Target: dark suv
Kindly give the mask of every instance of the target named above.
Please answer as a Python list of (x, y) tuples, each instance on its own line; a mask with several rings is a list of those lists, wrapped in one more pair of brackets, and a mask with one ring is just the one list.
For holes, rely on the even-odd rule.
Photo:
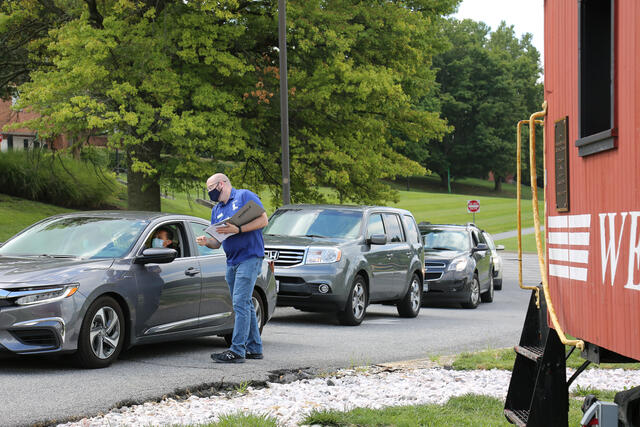
[(482, 231), (473, 224), (461, 225), (437, 225), (421, 223), (419, 227), (423, 240), (425, 252), (425, 265), (426, 269), (425, 278), (428, 285), (423, 297), (425, 302), (437, 301), (460, 302), (464, 308), (476, 308), (480, 302), (493, 302), (494, 286), (491, 261), (491, 252)]
[(394, 303), (401, 317), (416, 317), (420, 309), (423, 290), (424, 253), (418, 228), (412, 214), (405, 210), (384, 207), (364, 206), (308, 205), (289, 205), (276, 210), (264, 231), (266, 257), (274, 261), (278, 291), (278, 306), (290, 306), (307, 311), (335, 311), (342, 325), (359, 325), (365, 317), (367, 305), (371, 303)]

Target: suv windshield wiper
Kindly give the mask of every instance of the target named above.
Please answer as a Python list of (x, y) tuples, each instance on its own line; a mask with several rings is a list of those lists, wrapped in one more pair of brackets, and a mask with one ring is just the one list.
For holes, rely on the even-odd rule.
[(302, 237), (312, 237), (321, 238), (328, 238), (328, 236), (319, 235), (315, 234), (306, 234), (301, 236)]
[(425, 249), (440, 250), (438, 251), (447, 250), (452, 250), (452, 249), (444, 247), (430, 247), (432, 248), (427, 248)]

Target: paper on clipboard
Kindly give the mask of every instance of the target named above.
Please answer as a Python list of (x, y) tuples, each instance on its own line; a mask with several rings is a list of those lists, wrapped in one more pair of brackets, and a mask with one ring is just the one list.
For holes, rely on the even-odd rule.
[(266, 211), (253, 200), (251, 200), (241, 207), (231, 218), (227, 218), (210, 226), (205, 229), (205, 232), (217, 240), (221, 243), (227, 238), (237, 233), (220, 234), (216, 229), (228, 222), (237, 226), (242, 226), (252, 221), (262, 215)]

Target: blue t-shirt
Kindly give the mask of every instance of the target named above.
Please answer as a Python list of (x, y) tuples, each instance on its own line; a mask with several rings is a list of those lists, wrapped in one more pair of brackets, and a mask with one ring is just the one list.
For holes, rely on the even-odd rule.
[[(248, 259), (255, 257), (264, 257), (264, 244), (262, 230), (259, 229), (229, 236), (221, 243), (227, 258), (227, 265), (235, 265)], [(228, 201), (225, 203), (220, 202), (213, 207), (212, 211), (211, 224), (216, 223), (231, 217), (243, 206), (251, 200), (263, 207), (261, 202), (257, 195), (249, 190), (239, 189), (232, 188)]]

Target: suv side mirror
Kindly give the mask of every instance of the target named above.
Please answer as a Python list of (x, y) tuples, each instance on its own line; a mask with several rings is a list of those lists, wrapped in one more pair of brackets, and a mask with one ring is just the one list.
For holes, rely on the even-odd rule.
[(476, 252), (487, 251), (489, 248), (487, 244), (483, 243), (479, 243), (476, 247), (473, 248), (472, 252)]
[(367, 243), (373, 245), (383, 245), (387, 243), (387, 236), (384, 234), (373, 234), (367, 239)]
[(145, 265), (143, 264), (155, 263), (159, 264), (164, 263), (170, 263), (176, 258), (178, 254), (175, 249), (167, 248), (146, 248), (142, 253), (142, 255), (137, 256), (133, 263)]
[(505, 250), (505, 246), (503, 245), (497, 245), (496, 248), (496, 250), (501, 251), (501, 250)]

